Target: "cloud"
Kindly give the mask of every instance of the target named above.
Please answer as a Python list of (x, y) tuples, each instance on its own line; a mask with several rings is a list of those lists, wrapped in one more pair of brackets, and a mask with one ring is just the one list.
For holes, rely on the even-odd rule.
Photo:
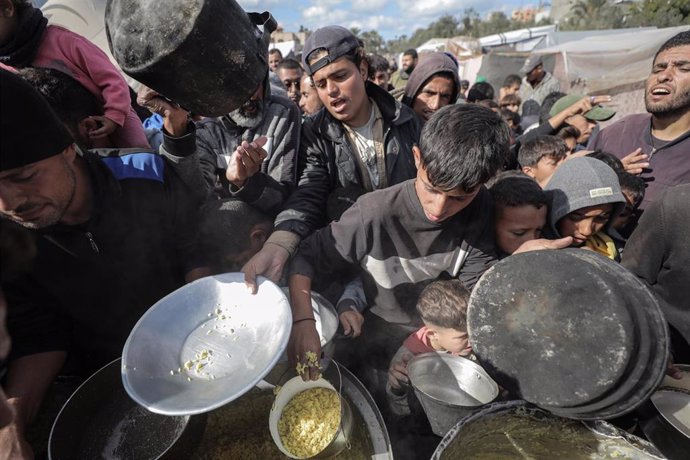
[(365, 16), (351, 20), (345, 25), (349, 28), (353, 28), (355, 27), (363, 31), (375, 30), (379, 31), (382, 29), (393, 29), (399, 26), (399, 22), (395, 17), (379, 15), (377, 16)]
[(314, 30), (327, 25), (341, 24), (350, 18), (351, 14), (349, 11), (338, 9), (331, 9), (330, 7), (323, 5), (314, 5), (303, 10), (302, 17), (309, 23), (313, 30)]
[(353, 0), (352, 5), (352, 10), (356, 12), (381, 12), (386, 6), (389, 0)]

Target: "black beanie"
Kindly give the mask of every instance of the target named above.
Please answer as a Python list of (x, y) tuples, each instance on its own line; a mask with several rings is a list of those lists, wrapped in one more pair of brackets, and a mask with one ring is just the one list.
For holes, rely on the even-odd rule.
[(0, 172), (31, 164), (58, 154), (65, 150), (73, 141), (72, 137), (40, 93), (21, 77), (4, 69), (0, 69)]

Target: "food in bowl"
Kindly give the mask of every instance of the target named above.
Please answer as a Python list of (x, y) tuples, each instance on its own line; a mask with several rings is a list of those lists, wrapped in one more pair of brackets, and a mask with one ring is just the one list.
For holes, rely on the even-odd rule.
[(333, 440), (340, 426), (341, 416), (341, 406), (340, 397), (337, 392), (326, 388), (312, 388), (301, 392), (294, 396), (283, 409), (278, 424), (278, 430), (283, 447), (294, 456), (300, 458), (310, 458), (322, 452)]

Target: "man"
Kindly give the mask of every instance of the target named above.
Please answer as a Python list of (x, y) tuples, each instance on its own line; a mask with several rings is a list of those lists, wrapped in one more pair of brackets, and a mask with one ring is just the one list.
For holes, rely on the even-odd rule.
[(412, 108), (423, 125), (435, 112), (448, 105), (455, 103), (459, 92), (459, 81), (457, 64), (445, 53), (433, 52), (428, 54), (408, 80), (405, 88), (402, 103)]
[(328, 26), (314, 32), (306, 41), (303, 53), (303, 64), (306, 73), (310, 75), (325, 109), (303, 123), (298, 186), (275, 221), (275, 230), (262, 250), (244, 267), (247, 281), (251, 286), (256, 274), (263, 274), (277, 280), (289, 256), (294, 253), (299, 241), (327, 222), (325, 206), (328, 197), (336, 188), (357, 185), (369, 191), (386, 187), (414, 177), (416, 173), (412, 152), (413, 145), (418, 141), (420, 126), (411, 109), (399, 103), (388, 93), (367, 80), (367, 64), (357, 38), (347, 29), (337, 26)]
[(396, 89), (402, 88), (406, 85), (407, 81), (414, 70), (418, 62), (418, 55), (416, 49), (408, 49), (403, 53), (401, 69), (393, 74), (391, 78), (390, 84)]
[(323, 106), (323, 105), (314, 86), (311, 78), (308, 74), (304, 73), (300, 82), (300, 88), (301, 96), (299, 105), (304, 116), (314, 116)]
[(370, 81), (387, 91), (393, 90), (394, 88), (390, 83), (390, 66), (388, 60), (377, 54), (372, 54), (368, 57), (369, 63), (369, 72), (368, 77)]
[(282, 53), (279, 49), (275, 48), (268, 51), (268, 59), (269, 69), (271, 72), (275, 72), (277, 67), (279, 63), (283, 58)]
[(630, 172), (640, 174), (647, 184), (645, 197), (640, 208), (643, 209), (656, 200), (666, 188), (690, 182), (690, 107), (690, 30), (678, 34), (663, 44), (654, 58), (651, 73), (646, 82), (645, 91), (645, 105), (648, 113), (630, 115), (602, 130), (596, 140), (594, 148), (611, 153), (629, 163), (625, 168)]
[[(13, 341), (4, 389), (16, 415), (13, 423), (0, 431), (0, 453), (22, 452), (31, 457), (22, 436), (36, 413), (47, 389), (60, 370), (67, 357), (84, 376), (119, 356), (130, 330), (145, 311), (160, 298), (205, 273), (195, 262), (197, 255), (195, 242), (198, 202), (166, 161), (151, 151), (131, 150), (83, 151), (73, 143), (73, 139), (39, 93), (17, 75), (0, 70), (1, 111), (0, 116), (0, 216), (32, 231), (36, 238), (36, 258), (28, 273), (1, 283), (9, 307), (8, 328)], [(195, 148), (195, 135), (186, 112), (179, 110), (165, 117), (165, 148), (182, 156), (193, 155)]]
[(544, 69), (542, 56), (538, 55), (534, 55), (529, 57), (525, 62), (520, 72), (525, 75), (520, 86), (519, 94), (522, 100), (523, 104), (528, 100), (534, 100), (541, 105), (545, 96), (556, 91), (560, 91), (560, 83), (554, 78), (552, 74)]
[(198, 124), (197, 143), (201, 168), (208, 192), (222, 198), (234, 197), (245, 201), (267, 215), (275, 216), (282, 208), (285, 201), (293, 189), (296, 179), (295, 167), (300, 135), (300, 116), (298, 107), (286, 97), (271, 94), (266, 79), (244, 105), (223, 117), (206, 119)]
[(299, 62), (291, 58), (287, 58), (280, 61), (275, 71), (277, 75), (287, 91), (288, 97), (299, 107), (300, 93), (300, 82), (303, 72)]

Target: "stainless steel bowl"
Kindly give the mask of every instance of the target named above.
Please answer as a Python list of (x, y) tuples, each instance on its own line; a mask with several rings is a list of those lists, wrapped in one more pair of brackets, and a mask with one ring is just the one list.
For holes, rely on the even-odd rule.
[(289, 304), (281, 289), (263, 277), (259, 281), (258, 293), (251, 296), (244, 283), (244, 275), (240, 273), (229, 273), (204, 278), (184, 286), (159, 301), (144, 314), (132, 331), (123, 350), (122, 378), (125, 389), (134, 400), (151, 411), (166, 415), (183, 415), (203, 413), (232, 401), (254, 387), (274, 366), (287, 346), (292, 322)]
[(454, 426), (456, 422), (477, 408), (494, 400), (499, 394), (498, 386), (480, 366), (468, 359), (451, 355), (446, 353), (425, 353), (415, 357), (408, 363), (408, 373), (411, 383), (435, 434), (443, 436)]

